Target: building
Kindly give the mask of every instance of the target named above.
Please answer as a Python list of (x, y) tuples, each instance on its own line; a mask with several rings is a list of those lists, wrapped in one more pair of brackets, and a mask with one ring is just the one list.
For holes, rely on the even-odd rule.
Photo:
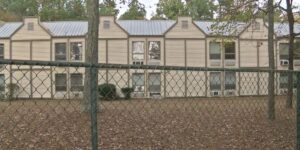
[[(99, 27), (99, 63), (121, 64), (181, 66), (213, 68), (268, 68), (267, 33), (267, 27), (261, 18), (248, 23), (238, 22), (229, 24), (234, 30), (224, 28), (218, 31), (214, 30), (215, 22), (205, 21), (194, 21), (189, 17), (180, 17), (176, 20), (117, 20), (111, 16), (101, 16)], [(267, 74), (250, 73), (214, 72), (198, 72), (170, 71), (166, 72), (151, 70), (146, 71), (138, 70), (99, 70), (99, 84), (107, 82), (115, 84), (119, 87), (135, 87), (135, 96), (142, 97), (150, 97), (154, 95), (160, 95), (164, 97), (195, 97), (218, 96), (261, 95), (267, 95)], [(0, 28), (0, 57), (6, 59), (31, 60), (80, 62), (84, 62), (87, 27), (87, 21), (73, 21), (41, 22), (35, 17), (26, 17), (23, 22), (12, 22), (4, 23)], [(8, 66), (0, 76), (0, 82), (15, 83), (20, 86), (19, 97), (28, 98), (71, 98), (81, 96), (83, 87), (84, 69), (56, 67), (18, 66)], [(275, 23), (276, 34), (275, 38), (275, 54), (276, 68), (282, 70), (287, 69), (288, 65), (287, 40), (284, 36), (288, 34), (287, 24)], [(279, 94), (286, 90), (287, 80), (285, 75), (278, 75), (276, 92)], [(296, 58), (295, 63), (295, 69), (300, 69), (300, 59)], [(300, 24), (296, 24), (296, 30), (300, 29)], [(248, 80), (249, 75), (254, 79)], [(115, 76), (116, 72), (122, 76)], [(3, 92), (6, 88), (1, 88)]]

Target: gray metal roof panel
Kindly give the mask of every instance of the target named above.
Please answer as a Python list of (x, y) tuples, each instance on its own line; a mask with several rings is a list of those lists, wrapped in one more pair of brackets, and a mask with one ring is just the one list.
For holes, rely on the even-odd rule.
[(10, 23), (5, 23), (0, 26), (0, 38), (9, 38), (17, 29), (21, 27), (22, 23), (20, 22), (8, 22)]
[[(276, 35), (280, 37), (289, 35), (289, 27), (288, 23), (274, 23), (274, 28)], [(300, 33), (300, 25), (299, 23), (295, 23), (294, 26), (294, 32), (296, 33)], [(300, 37), (300, 36), (296, 36), (299, 37)]]
[(118, 20), (117, 23), (125, 30), (131, 35), (141, 36), (145, 35), (156, 36), (163, 35), (169, 28), (177, 22), (173, 20), (149, 20), (151, 21), (144, 20)]
[(220, 23), (209, 21), (195, 21), (195, 24), (201, 29), (208, 35), (216, 35), (231, 36), (235, 36), (242, 32), (243, 30), (247, 25), (246, 23), (242, 22), (218, 22)]
[(58, 21), (54, 22), (43, 22), (42, 24), (46, 29), (50, 31), (53, 36), (58, 36), (56, 37), (63, 36), (82, 36), (86, 35), (88, 28), (88, 22), (86, 21)]

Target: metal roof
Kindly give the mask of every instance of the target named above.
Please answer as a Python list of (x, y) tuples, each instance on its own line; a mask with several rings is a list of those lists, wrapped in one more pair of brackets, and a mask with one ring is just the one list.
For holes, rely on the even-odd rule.
[(23, 24), (20, 22), (8, 22), (10, 23), (5, 23), (1, 25), (0, 26), (0, 38), (8, 38)]
[(88, 28), (88, 24), (87, 21), (58, 21), (54, 22), (42, 22), (42, 25), (48, 30), (49, 30), (52, 35), (55, 36), (59, 37), (60, 36), (84, 36), (87, 32)]
[[(274, 29), (277, 36), (280, 37), (284, 36), (289, 35), (289, 24), (287, 23), (274, 23)], [(300, 25), (299, 23), (295, 23), (294, 26), (294, 33), (300, 33)], [(299, 37), (300, 37), (300, 36), (296, 36)]]
[(131, 35), (141, 36), (146, 35), (152, 36), (163, 35), (169, 28), (177, 22), (173, 20), (149, 20), (151, 21), (143, 20), (118, 20), (117, 23), (125, 30)]
[(201, 29), (208, 35), (218, 35), (229, 36), (233, 36), (237, 35), (243, 31), (243, 30), (247, 25), (246, 23), (242, 22), (218, 22), (220, 23), (209, 21), (195, 21), (195, 24)]

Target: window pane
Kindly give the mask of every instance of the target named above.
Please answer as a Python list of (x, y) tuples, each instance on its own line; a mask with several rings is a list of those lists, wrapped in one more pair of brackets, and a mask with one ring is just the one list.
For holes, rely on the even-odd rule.
[(225, 59), (235, 59), (235, 43), (233, 42), (228, 42), (230, 43), (225, 43)]
[(71, 91), (83, 91), (83, 75), (79, 73), (75, 73), (77, 74), (71, 74)]
[(4, 44), (0, 44), (0, 59), (4, 59)]
[(66, 84), (67, 86), (66, 78), (66, 74), (56, 74), (55, 77), (55, 87), (56, 91), (66, 91)]
[(289, 52), (288, 48), (289, 50), (289, 44), (287, 43), (280, 43), (279, 45), (279, 49), (280, 59), (284, 59), (288, 60), (289, 59), (289, 55), (288, 50)]
[(138, 86), (144, 86), (144, 74), (133, 74), (132, 79), (133, 83), (133, 87)]
[(235, 72), (226, 72), (225, 75), (225, 88), (226, 90), (230, 90), (231, 88), (231, 90), (236, 88), (236, 77)]
[(235, 59), (235, 54), (225, 54), (225, 59)]
[(280, 88), (287, 88), (288, 86), (288, 74), (286, 73), (280, 73), (279, 84), (280, 82)]
[(152, 60), (160, 60), (160, 43), (159, 41), (155, 41), (153, 42), (149, 42), (149, 59)]
[(219, 72), (211, 72), (210, 75), (210, 89), (213, 90), (221, 90), (221, 73)]
[(188, 21), (187, 20), (183, 20), (182, 23), (182, 29), (188, 29)]
[(160, 93), (161, 89), (161, 75), (158, 73), (151, 73), (153, 74), (149, 74), (149, 92), (152, 93)]
[(217, 60), (221, 59), (221, 54), (210, 54), (210, 59), (219, 59)]
[(210, 42), (209, 52), (210, 54), (210, 59), (221, 59), (221, 47), (219, 42)]
[(66, 60), (66, 43), (55, 43), (55, 60)]
[(80, 42), (74, 42), (70, 44), (70, 49), (71, 47), (70, 52), (70, 60), (82, 60), (82, 43)]
[(104, 20), (103, 28), (105, 29), (109, 29), (110, 27), (110, 21), (106, 20), (105, 22)]
[(5, 78), (4, 74), (0, 74), (0, 91), (5, 91)]
[(133, 52), (132, 50), (133, 56), (133, 60), (143, 60), (144, 58), (144, 42), (133, 42)]

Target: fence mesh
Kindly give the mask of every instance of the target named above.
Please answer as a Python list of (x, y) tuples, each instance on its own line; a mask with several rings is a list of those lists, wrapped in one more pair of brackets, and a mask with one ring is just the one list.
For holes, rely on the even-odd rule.
[[(274, 121), (268, 120), (268, 94), (269, 72), (252, 69), (210, 69), (170, 67), (157, 67), (110, 65), (95, 66), (98, 70), (98, 89), (94, 89), (99, 93), (98, 108), (98, 143), (100, 149), (294, 149), (296, 144), (296, 88), (293, 89), (292, 108), (286, 108), (288, 89), (288, 74), (296, 76), (296, 72), (278, 71), (274, 72), (275, 113), (276, 117)], [(91, 122), (90, 113), (84, 110), (84, 90), (85, 70), (87, 66), (81, 65), (38, 65), (10, 64), (1, 65), (0, 76), (0, 89), (1, 93), (0, 108), (0, 149), (84, 149), (91, 149)]]

